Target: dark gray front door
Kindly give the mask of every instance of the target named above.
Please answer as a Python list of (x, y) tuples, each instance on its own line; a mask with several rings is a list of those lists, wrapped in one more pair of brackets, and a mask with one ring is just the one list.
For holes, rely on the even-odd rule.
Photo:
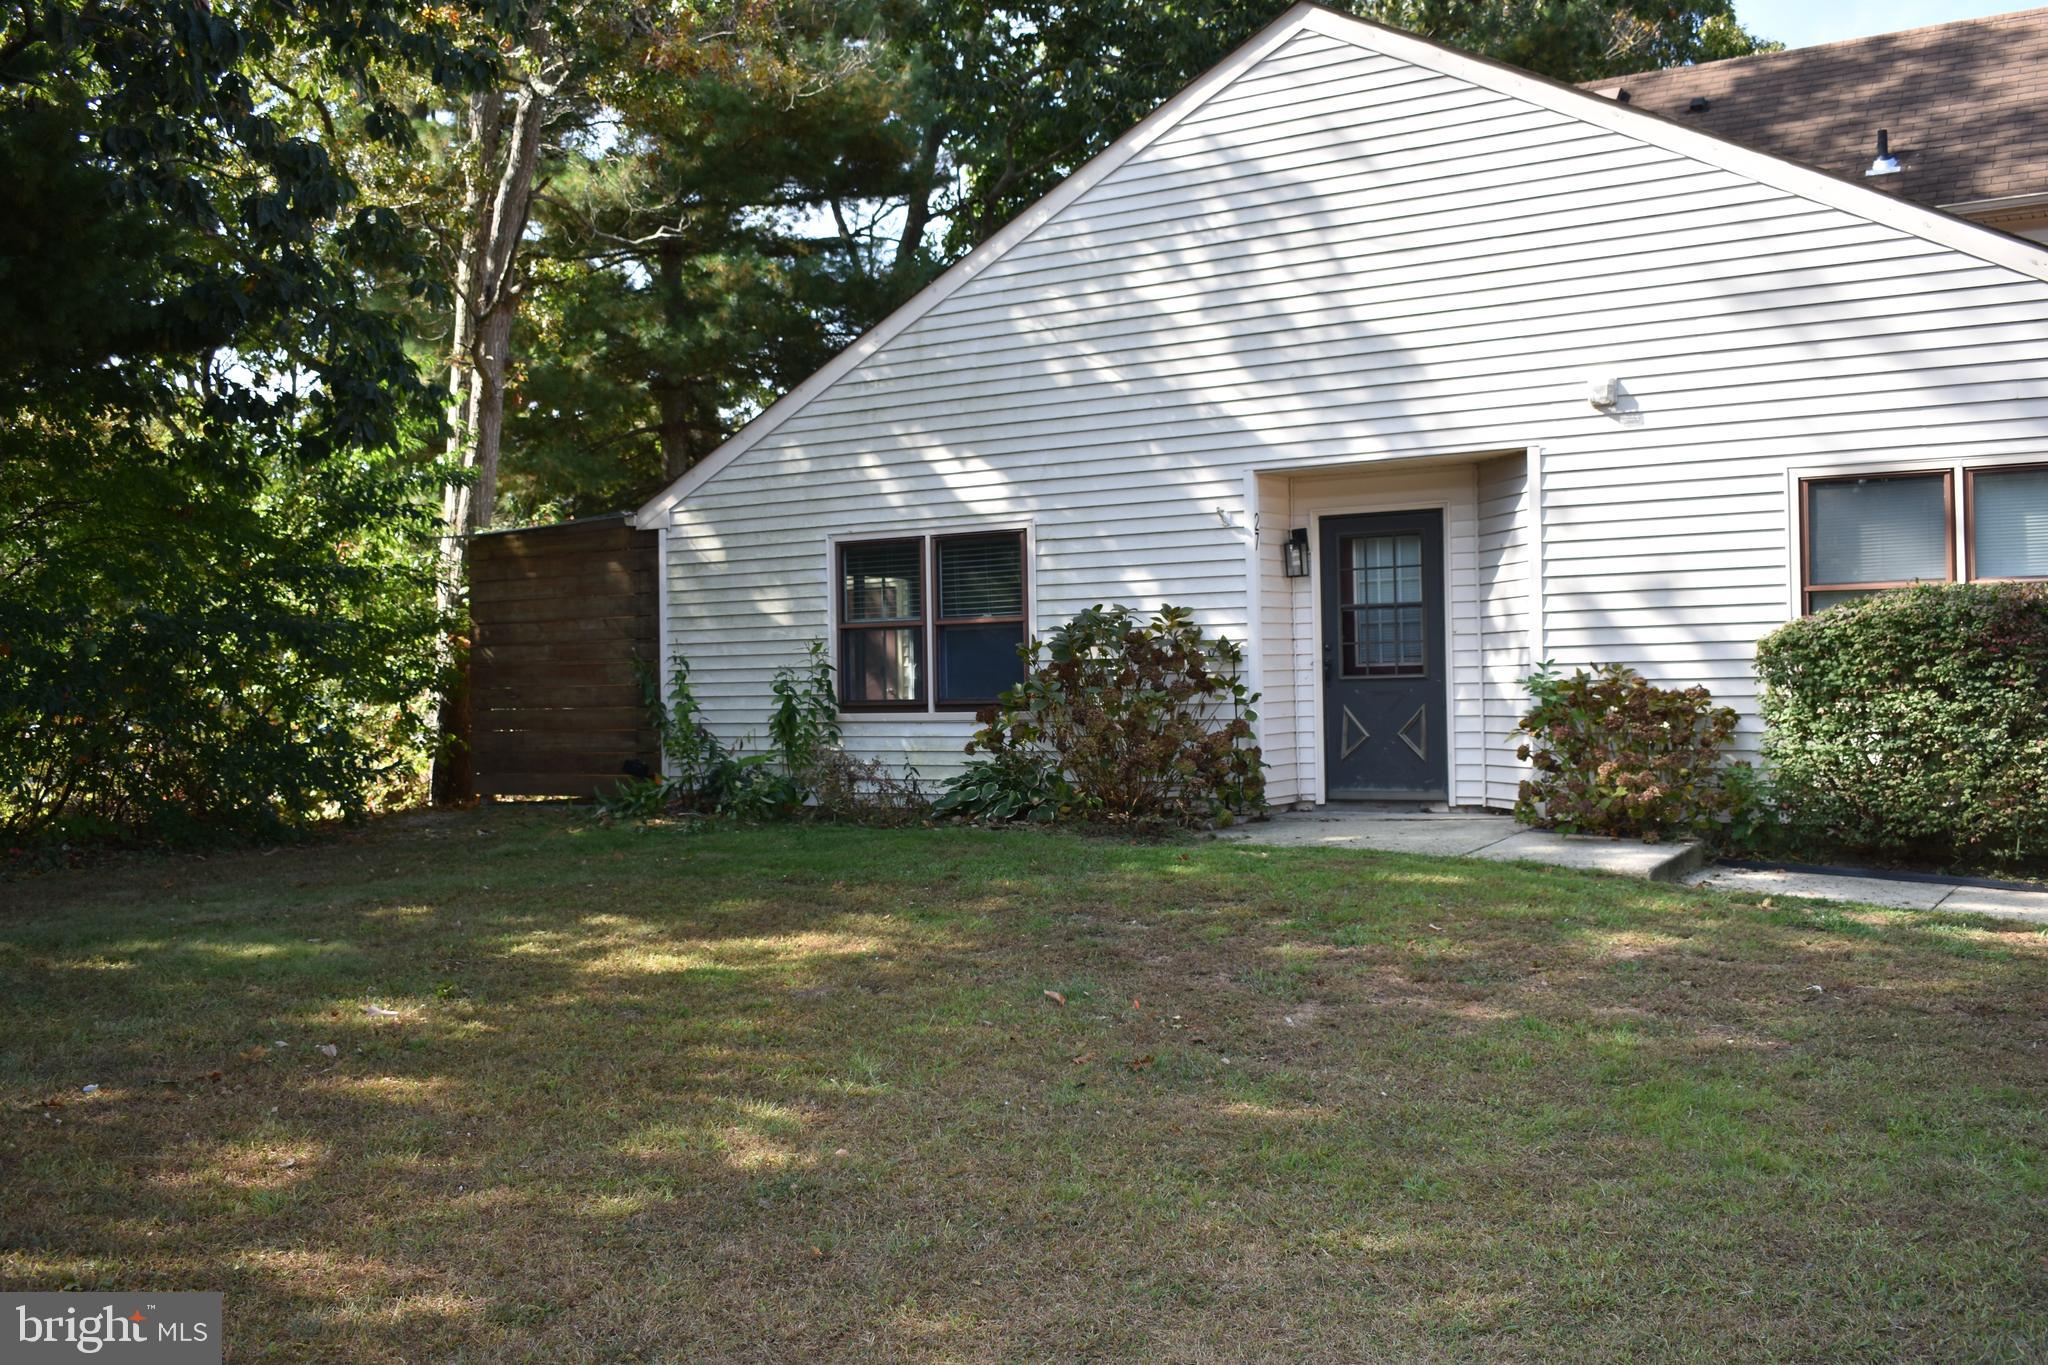
[(1320, 553), (1323, 612), (1324, 729), (1328, 796), (1334, 799), (1446, 799), (1447, 703), (1441, 511), (1429, 510), (1322, 519)]

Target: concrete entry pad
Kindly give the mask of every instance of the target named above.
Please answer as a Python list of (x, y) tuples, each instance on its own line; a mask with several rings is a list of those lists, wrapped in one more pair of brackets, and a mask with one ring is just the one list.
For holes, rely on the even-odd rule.
[(1676, 881), (1702, 864), (1704, 851), (1697, 842), (1652, 843), (1587, 836), (1567, 836), (1547, 831), (1523, 830), (1478, 852), (1475, 856), (1496, 861), (1529, 861), (1576, 869), (1601, 871), (1659, 881)]
[(1514, 835), (1519, 827), (1505, 815), (1397, 812), (1366, 808), (1325, 807), (1312, 812), (1285, 812), (1266, 821), (1242, 825), (1220, 832), (1217, 837), (1273, 846), (1356, 848), (1395, 852), (1467, 857)]
[(1651, 844), (1582, 836), (1566, 836), (1523, 828), (1507, 815), (1423, 812), (1410, 809), (1331, 805), (1309, 812), (1290, 812), (1221, 832), (1218, 837), (1266, 846), (1350, 848), (1402, 853), (1477, 857), (1497, 861), (1524, 861), (1659, 880), (1675, 880), (1700, 865), (1701, 851), (1694, 843)]

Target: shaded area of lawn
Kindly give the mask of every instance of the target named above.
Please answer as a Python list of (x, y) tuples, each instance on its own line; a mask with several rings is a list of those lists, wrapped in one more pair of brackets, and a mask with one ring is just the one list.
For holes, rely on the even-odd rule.
[(603, 829), (570, 812), (521, 809), (403, 822), (312, 849), (123, 864), (0, 888), (2, 1281), (9, 1287), (224, 1288), (232, 1359), (1363, 1358), (2029, 1357), (2048, 1335), (2043, 1143), (2048, 937), (2027, 925), (1757, 903), (1549, 870), (1356, 853), (941, 831)]

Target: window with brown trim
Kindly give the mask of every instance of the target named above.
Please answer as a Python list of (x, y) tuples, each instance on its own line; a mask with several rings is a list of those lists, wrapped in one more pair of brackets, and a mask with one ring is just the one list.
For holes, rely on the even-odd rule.
[(1020, 681), (1029, 607), (1023, 531), (946, 534), (840, 543), (836, 559), (840, 704), (846, 710), (926, 711), (932, 709), (977, 709)]
[(1915, 471), (1805, 480), (1800, 486), (1803, 607), (1808, 613), (1879, 591), (1924, 582), (1953, 581), (1956, 565), (1952, 476), (1946, 471)]
[(1966, 470), (1965, 475), (1966, 532), (1971, 580), (2048, 580), (2048, 464)]
[(992, 702), (1005, 690), (1023, 680), (1021, 649), (1025, 639), (1026, 595), (1022, 533), (1006, 532), (994, 534), (950, 535), (933, 538), (933, 560), (937, 584), (937, 607), (934, 623), (938, 679), (937, 702), (943, 708), (974, 708)]
[(909, 538), (841, 544), (838, 554), (839, 606), (839, 671), (841, 704), (849, 709), (924, 710), (925, 587), (923, 538)]

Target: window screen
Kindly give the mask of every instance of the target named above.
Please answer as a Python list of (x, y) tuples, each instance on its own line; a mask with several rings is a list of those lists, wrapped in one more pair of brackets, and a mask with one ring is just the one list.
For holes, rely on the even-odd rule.
[(1973, 575), (1979, 578), (2048, 578), (2048, 467), (2003, 471), (1976, 471), (1971, 478), (1974, 505), (1970, 524), (1974, 541)]

